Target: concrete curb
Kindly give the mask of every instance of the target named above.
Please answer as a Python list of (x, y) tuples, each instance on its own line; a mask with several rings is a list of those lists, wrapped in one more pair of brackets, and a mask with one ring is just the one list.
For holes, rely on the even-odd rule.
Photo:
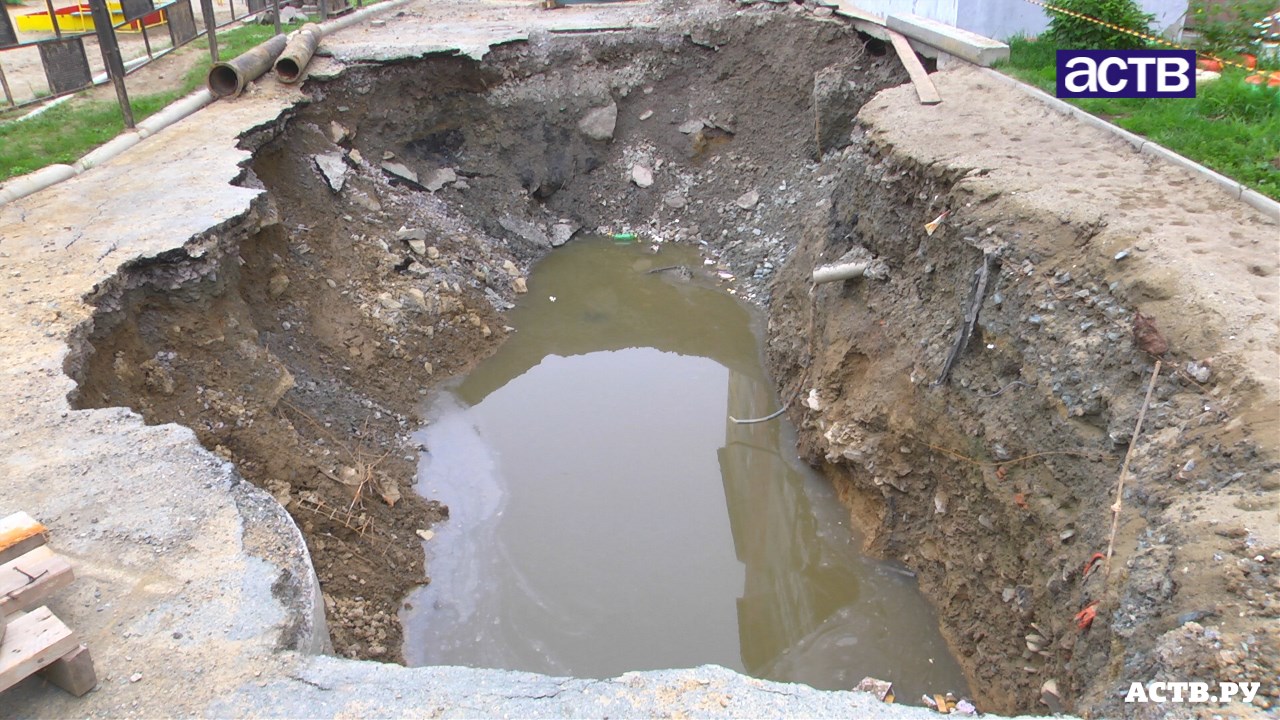
[(349, 27), (369, 17), (387, 12), (407, 5), (414, 0), (392, 0), (367, 7), (350, 14), (318, 24), (325, 36)]
[[(208, 89), (204, 88), (176, 101), (137, 125), (136, 131), (123, 133), (112, 140), (88, 153), (73, 165), (53, 165), (25, 175), (12, 178), (0, 186), (0, 207), (66, 180), (118, 156), (141, 141), (180, 121), (212, 102), (215, 98)], [(371, 16), (394, 10), (409, 4), (413, 0), (389, 0), (319, 25), (325, 35), (347, 28)]]
[(1015, 87), (1056, 111), (1072, 117), (1086, 124), (1107, 132), (1127, 142), (1142, 154), (1163, 159), (1205, 179), (1219, 186), (1231, 198), (1242, 201), (1271, 218), (1280, 221), (1280, 203), (1253, 190), (1239, 182), (1214, 171), (1154, 142), (1114, 125), (1075, 106), (1016, 79), (991, 69), (983, 68), (988, 77)]

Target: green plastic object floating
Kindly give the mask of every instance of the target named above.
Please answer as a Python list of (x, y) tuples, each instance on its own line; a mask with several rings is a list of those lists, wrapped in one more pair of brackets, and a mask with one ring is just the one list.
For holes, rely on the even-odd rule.
[(612, 235), (612, 239), (619, 242), (631, 242), (636, 240), (637, 236), (635, 233), (617, 233)]

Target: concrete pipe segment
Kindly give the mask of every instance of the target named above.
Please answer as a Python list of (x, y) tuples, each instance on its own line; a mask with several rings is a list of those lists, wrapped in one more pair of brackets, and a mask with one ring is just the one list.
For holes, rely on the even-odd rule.
[(286, 47), (287, 36), (280, 34), (247, 51), (233, 60), (214, 64), (207, 77), (208, 88), (217, 98), (238, 96), (247, 84), (267, 72)]
[(309, 62), (324, 34), (320, 26), (313, 23), (308, 23), (289, 35), (287, 44), (283, 52), (276, 61), (274, 67), (277, 78), (284, 83), (295, 83), (302, 77), (303, 71)]

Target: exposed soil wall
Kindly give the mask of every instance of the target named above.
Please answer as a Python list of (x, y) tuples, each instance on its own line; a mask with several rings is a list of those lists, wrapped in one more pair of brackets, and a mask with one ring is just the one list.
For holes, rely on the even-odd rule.
[[(1254, 411), (1256, 387), (1247, 378), (1218, 371), (1196, 379), (1197, 360), (1175, 351), (1166, 354), (1133, 463), (1110, 579), (1099, 567), (1085, 578), (1086, 563), (1107, 547), (1115, 482), (1153, 369), (1153, 357), (1136, 346), (1133, 314), (1152, 287), (1148, 280), (1118, 277), (1111, 254), (1083, 251), (1102, 228), (1025, 210), (1016, 198), (976, 194), (959, 171), (924, 165), (863, 135), (843, 159), (831, 212), (811, 214), (791, 261), (779, 279), (771, 309), (770, 359), (800, 428), (803, 455), (830, 474), (870, 536), (871, 551), (901, 559), (919, 572), (923, 590), (939, 603), (944, 628), (994, 710), (1039, 708), (1042, 681), (1053, 679), (1069, 710), (1122, 716), (1141, 710), (1121, 702), (1129, 680), (1244, 678), (1267, 685), (1267, 666), (1277, 656), (1277, 636), (1264, 620), (1274, 612), (1273, 601), (1258, 602), (1273, 578), (1266, 566), (1276, 547), (1222, 514), (1223, 555), (1239, 567), (1191, 576), (1185, 566), (1202, 562), (1209, 544), (1182, 525), (1206, 506), (1203, 499), (1225, 489), (1260, 500), (1275, 489), (1275, 464), (1244, 424), (1227, 420)], [(814, 286), (808, 277), (815, 266), (868, 251), (886, 265), (887, 277)], [(970, 304), (984, 252), (994, 260), (975, 331), (946, 382), (937, 383)], [(1086, 631), (1079, 628), (1076, 613), (1096, 602), (1097, 617)], [(923, 226), (945, 210), (954, 213), (931, 237)], [(1197, 624), (1220, 618), (1230, 635)], [(1248, 654), (1220, 651), (1238, 644), (1253, 648)]]

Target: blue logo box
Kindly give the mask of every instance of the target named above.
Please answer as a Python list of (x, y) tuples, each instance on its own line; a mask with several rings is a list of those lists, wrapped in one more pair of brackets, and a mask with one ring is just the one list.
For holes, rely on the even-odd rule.
[(1190, 50), (1057, 50), (1057, 98), (1194, 98), (1196, 93), (1195, 70), (1195, 53)]

